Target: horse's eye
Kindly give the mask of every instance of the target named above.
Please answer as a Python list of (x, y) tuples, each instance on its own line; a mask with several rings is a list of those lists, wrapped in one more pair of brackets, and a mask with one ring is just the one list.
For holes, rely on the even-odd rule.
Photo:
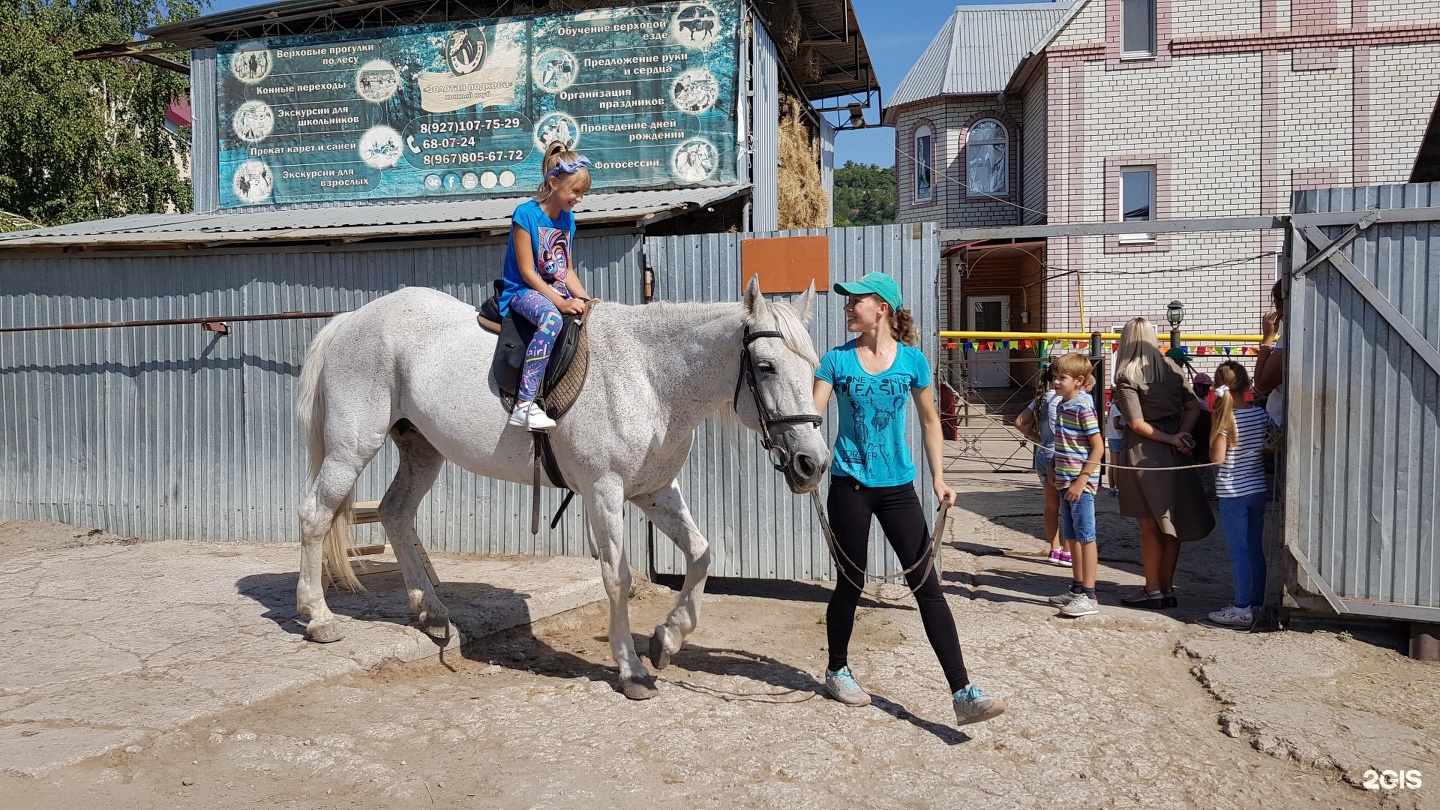
[(757, 361), (757, 368), (761, 371), (767, 373), (774, 373), (776, 369), (773, 362), (767, 360)]

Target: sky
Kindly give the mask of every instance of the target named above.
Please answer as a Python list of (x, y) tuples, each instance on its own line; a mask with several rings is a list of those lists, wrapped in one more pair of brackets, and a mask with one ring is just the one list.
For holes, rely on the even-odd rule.
[[(851, 0), (885, 98), (893, 92), (957, 5), (1010, 4), (1035, 0), (905, 0), (903, 13), (897, 13), (898, 0)], [(873, 126), (868, 128), (838, 132), (836, 139), (836, 165), (842, 165), (848, 161), (873, 164), (886, 167), (894, 165), (894, 134), (892, 128)], [(207, 13), (215, 13), (261, 4), (256, 0), (212, 0)], [(880, 122), (879, 106), (867, 111), (867, 119), (872, 125)]]

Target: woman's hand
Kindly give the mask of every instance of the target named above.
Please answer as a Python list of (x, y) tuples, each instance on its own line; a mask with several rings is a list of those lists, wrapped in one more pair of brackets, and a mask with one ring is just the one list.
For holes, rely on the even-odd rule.
[(1277, 311), (1271, 311), (1262, 316), (1262, 345), (1269, 347), (1274, 345), (1278, 338), (1280, 327), (1281, 314)]
[(941, 502), (942, 506), (948, 507), (954, 504), (956, 497), (956, 492), (944, 482), (943, 476), (936, 476), (933, 481), (934, 490), (938, 500)]
[(1187, 453), (1192, 451), (1194, 446), (1194, 440), (1190, 433), (1185, 432), (1170, 435), (1168, 442), (1178, 450)]

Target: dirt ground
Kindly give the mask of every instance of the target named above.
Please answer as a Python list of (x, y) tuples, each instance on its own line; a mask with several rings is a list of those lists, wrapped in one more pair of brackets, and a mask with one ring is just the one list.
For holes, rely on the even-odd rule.
[[(1357, 628), (1342, 634), (1296, 623), (1283, 632), (1249, 634), (1204, 627), (1195, 620), (1229, 596), (1223, 546), (1214, 538), (1189, 546), (1182, 558), (1182, 610), (1166, 615), (1116, 608), (1123, 589), (1139, 581), (1134, 528), (1102, 506), (1101, 616), (1062, 620), (1042, 600), (1068, 583), (1068, 573), (1040, 562), (1038, 494), (1022, 485), (961, 481), (961, 507), (944, 559), (945, 583), (975, 682), (1010, 702), (1009, 712), (988, 723), (957, 730), (938, 668), (914, 609), (903, 601), (862, 603), (850, 663), (876, 700), (871, 708), (849, 709), (819, 694), (825, 662), (825, 584), (712, 581), (697, 631), (660, 677), (659, 697), (632, 703), (615, 691), (603, 606), (597, 605), (484, 639), (458, 653), (327, 681), (187, 726), (38, 779), (0, 778), (5, 808), (355, 808), (402, 800), (408, 806), (552, 808), (657, 805), (687, 807), (1142, 807), (1147, 808), (1440, 807), (1440, 667), (1404, 659), (1394, 627)], [(642, 635), (662, 620), (673, 599), (668, 588), (637, 585), (631, 626)], [(1416, 790), (1366, 791), (1360, 783), (1364, 768), (1420, 769), (1425, 783)], [(11, 550), (46, 543), (9, 527), (0, 547)], [(376, 577), (370, 587), (399, 587), (399, 581)]]

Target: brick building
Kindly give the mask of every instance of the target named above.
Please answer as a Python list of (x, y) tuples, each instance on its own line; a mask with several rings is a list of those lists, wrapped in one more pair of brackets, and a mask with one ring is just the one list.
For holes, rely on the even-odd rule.
[[(1267, 215), (1287, 211), (1292, 190), (1428, 180), (1440, 151), (1440, 124), (1431, 124), (1440, 90), (1440, 4), (1430, 0), (1080, 0), (1057, 3), (958, 7), (891, 98), (883, 120), (896, 128), (900, 221), (940, 220), (947, 227)], [(946, 251), (947, 328), (1071, 331), (1109, 330), (1138, 314), (1163, 324), (1166, 303), (1177, 298), (1186, 303), (1186, 332), (1256, 332), (1283, 243), (1279, 231), (1054, 238), (1040, 242), (951, 245)]]

